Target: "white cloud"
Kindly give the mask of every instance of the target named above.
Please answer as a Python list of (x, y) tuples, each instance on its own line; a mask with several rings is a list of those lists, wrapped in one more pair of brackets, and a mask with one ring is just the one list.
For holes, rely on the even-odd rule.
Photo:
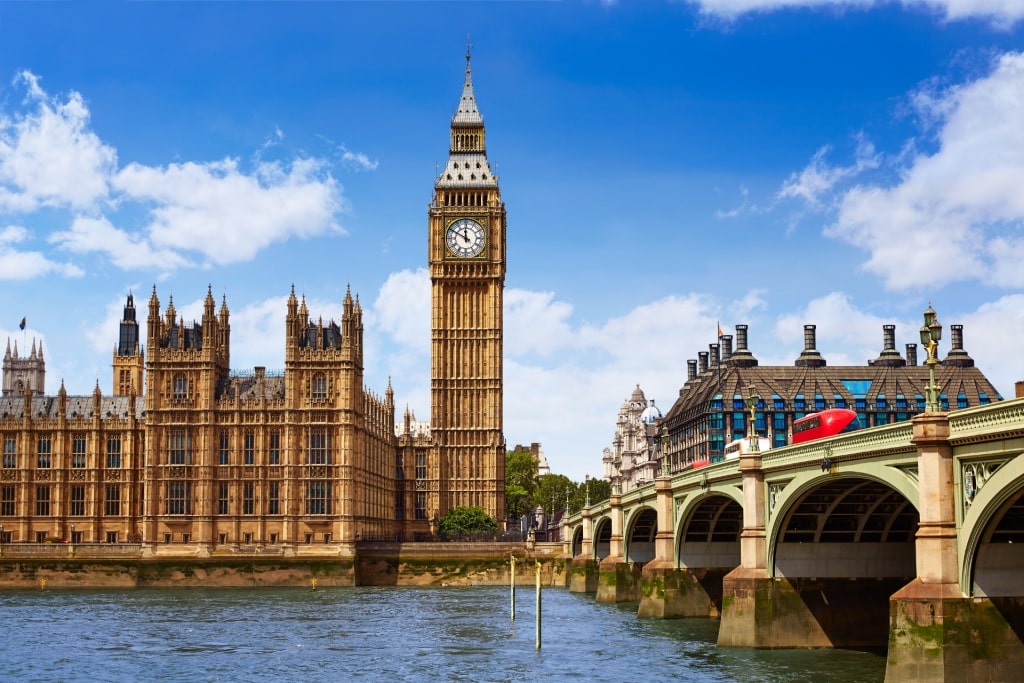
[(811, 300), (803, 309), (782, 315), (776, 321), (774, 334), (778, 343), (776, 354), (759, 357), (763, 365), (792, 365), (803, 349), (804, 326), (812, 323), (815, 327), (816, 347), (829, 364), (837, 366), (864, 365), (870, 359), (877, 358), (883, 347), (883, 324), (896, 324), (897, 350), (901, 350), (900, 339), (904, 343), (916, 341), (918, 328), (909, 321), (902, 323), (889, 317), (882, 317), (860, 310), (847, 293), (833, 292)]
[[(347, 208), (340, 187), (323, 160), (297, 157), (288, 162), (260, 160), (258, 151), (251, 169), (243, 169), (235, 158), (211, 162), (189, 161), (160, 167), (131, 163), (119, 170), (116, 150), (105, 143), (90, 128), (90, 114), (82, 95), (72, 91), (64, 100), (47, 95), (36, 75), (25, 71), (14, 80), (27, 91), (22, 110), (10, 116), (0, 110), (0, 210), (30, 213), (44, 206), (71, 212), (68, 228), (50, 235), (50, 242), (80, 253), (102, 253), (123, 269), (157, 267), (167, 272), (178, 268), (211, 263), (220, 265), (250, 260), (261, 250), (291, 238), (307, 238), (332, 232), (343, 233), (336, 217)], [(131, 230), (103, 211), (115, 208), (127, 216), (146, 215), (142, 230)], [(34, 265), (23, 264), (20, 273), (42, 273), (48, 270), (37, 254), (29, 254)], [(284, 133), (277, 129), (263, 148), (283, 139)], [(361, 154), (353, 159), (367, 167), (373, 164)]]
[(856, 147), (855, 162), (849, 166), (831, 166), (824, 160), (831, 150), (831, 146), (825, 146), (818, 149), (807, 167), (800, 172), (792, 174), (784, 183), (778, 194), (779, 199), (793, 198), (802, 199), (813, 207), (820, 206), (824, 194), (828, 196), (839, 182), (858, 175), (869, 169), (877, 168), (880, 163), (880, 157), (876, 152), (874, 146), (863, 134), (856, 136)]
[(423, 267), (414, 271), (406, 270), (391, 274), (378, 293), (372, 307), (372, 315), (377, 327), (399, 344), (414, 349), (418, 353), (429, 354), (430, 344), (430, 302), (431, 298), (429, 272)]
[(69, 230), (53, 233), (49, 239), (53, 243), (64, 249), (77, 253), (102, 253), (107, 255), (115, 265), (124, 270), (139, 269), (155, 269), (164, 273), (189, 265), (188, 261), (173, 250), (156, 248), (143, 236), (127, 232), (116, 227), (105, 217), (93, 218), (78, 216), (73, 219)]
[(252, 174), (242, 173), (236, 160), (226, 159), (221, 161), (205, 163), (189, 162), (157, 168), (134, 163), (127, 166), (114, 179), (114, 186), (132, 200), (152, 203), (152, 221), (147, 227), (147, 238), (157, 248), (198, 252), (214, 263), (225, 264), (250, 260), (259, 251), (274, 243), (293, 237), (309, 237), (340, 229), (334, 217), (342, 208), (339, 186), (320, 162), (312, 159), (295, 159), (288, 168), (277, 162), (260, 162)]
[[(903, 0), (900, 4), (909, 8), (921, 8), (941, 14), (947, 20), (957, 20), (973, 18), (980, 18), (988, 20), (998, 27), (1007, 27), (1024, 17), (1024, 6), (1017, 0)], [(695, 4), (706, 14), (728, 19), (732, 19), (744, 14), (755, 12), (767, 12), (793, 8), (817, 8), (828, 7), (858, 9), (868, 9), (890, 3), (883, 0), (696, 0)]]
[[(1008, 53), (997, 59), (990, 73), (974, 81), (940, 91), (928, 86), (910, 95), (923, 127), (937, 129), (935, 151), (919, 153), (910, 141), (897, 156), (886, 159), (860, 137), (855, 161), (849, 166), (830, 166), (825, 159), (829, 148), (820, 148), (806, 169), (789, 177), (779, 192), (779, 198), (798, 198), (815, 209), (830, 208), (836, 211), (835, 221), (825, 229), (825, 234), (864, 250), (868, 255), (862, 268), (880, 277), (888, 289), (902, 290), (939, 287), (957, 281), (975, 280), (1001, 287), (1024, 287), (1024, 270), (1016, 266), (1024, 249), (1019, 230), (1024, 219), (1024, 124), (1024, 53)], [(851, 183), (884, 162), (898, 178), (892, 183), (873, 182)]]
[(26, 112), (12, 117), (0, 114), (0, 209), (25, 212), (44, 206), (83, 208), (92, 206), (107, 196), (109, 176), (117, 166), (116, 152), (89, 129), (89, 111), (81, 95), (72, 91), (65, 100), (50, 96), (40, 87), (38, 76), (23, 70), (15, 79), (16, 84), (23, 83), (27, 89)]
[(359, 152), (353, 152), (341, 145), (342, 155), (342, 159), (348, 167), (357, 170), (376, 170), (379, 162), (375, 160), (371, 160), (366, 154)]
[(504, 307), (506, 319), (504, 344), (506, 355), (518, 357), (534, 354), (542, 356), (549, 356), (572, 347), (575, 343), (568, 321), (572, 314), (572, 306), (566, 302), (556, 301), (552, 292), (536, 292), (520, 289), (509, 289), (504, 292)]
[(977, 365), (1001, 392), (1004, 398), (1014, 398), (1014, 382), (1024, 381), (1024, 354), (1020, 354), (1020, 339), (1024, 338), (1024, 294), (1015, 293), (981, 305), (975, 311), (965, 312), (960, 320), (964, 325), (964, 348), (975, 360)]
[(81, 277), (84, 273), (80, 268), (71, 263), (60, 263), (52, 260), (42, 253), (37, 251), (19, 251), (11, 245), (23, 242), (29, 237), (29, 231), (22, 226), (11, 225), (0, 230), (0, 280), (26, 280), (52, 273), (68, 277)]

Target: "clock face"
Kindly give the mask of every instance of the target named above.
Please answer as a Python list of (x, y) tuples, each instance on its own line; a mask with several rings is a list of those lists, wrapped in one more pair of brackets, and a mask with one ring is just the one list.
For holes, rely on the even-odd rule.
[(471, 219), (465, 218), (454, 221), (449, 227), (446, 234), (446, 243), (450, 252), (454, 255), (462, 257), (473, 257), (478, 255), (482, 252), (485, 241), (484, 229), (479, 223)]

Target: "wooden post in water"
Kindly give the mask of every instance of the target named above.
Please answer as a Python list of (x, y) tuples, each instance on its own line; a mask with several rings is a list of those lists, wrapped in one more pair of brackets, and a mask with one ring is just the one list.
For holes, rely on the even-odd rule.
[(511, 567), (510, 574), (510, 589), (511, 611), (511, 621), (515, 621), (515, 593), (516, 577), (515, 573), (516, 565), (515, 556), (511, 555), (510, 563)]
[(541, 585), (541, 564), (538, 560), (536, 563), (536, 649), (541, 650), (542, 621), (541, 612), (542, 612)]

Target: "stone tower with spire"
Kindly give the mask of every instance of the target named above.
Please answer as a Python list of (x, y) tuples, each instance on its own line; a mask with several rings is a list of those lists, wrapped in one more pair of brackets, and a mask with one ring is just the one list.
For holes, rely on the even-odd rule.
[(497, 519), (504, 519), (503, 348), (503, 291), (506, 268), (506, 213), (496, 177), (487, 159), (484, 120), (477, 106), (471, 76), (470, 53), (467, 46), (465, 78), (461, 97), (450, 124), (449, 159), (438, 175), (428, 213), (428, 259), (432, 286), (431, 433), (433, 441), (428, 469), (428, 481), (417, 482), (414, 518), (437, 518), (457, 506), (479, 506)]
[(45, 387), (45, 364), (42, 343), (36, 344), (36, 340), (32, 339), (31, 352), (26, 356), (20, 356), (16, 340), (12, 349), (11, 342), (8, 338), (3, 364), (2, 396), (20, 396), (26, 389), (30, 389), (37, 394), (43, 394)]
[(133, 294), (129, 293), (119, 327), (118, 343), (113, 352), (113, 378), (112, 385), (115, 396), (143, 396), (144, 356), (140, 338), (140, 327), (136, 317)]

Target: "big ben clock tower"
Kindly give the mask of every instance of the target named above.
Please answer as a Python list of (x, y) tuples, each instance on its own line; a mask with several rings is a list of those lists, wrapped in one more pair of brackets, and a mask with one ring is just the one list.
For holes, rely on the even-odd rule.
[(486, 157), (485, 127), (475, 99), (471, 77), (470, 54), (467, 47), (465, 81), (458, 107), (451, 122), (449, 159), (437, 178), (429, 211), (429, 261), (432, 289), (431, 338), (431, 433), (433, 441), (432, 464), (438, 478), (434, 511), (439, 517), (457, 506), (479, 506), (500, 521), (505, 518), (503, 408), (503, 291), (506, 263), (506, 215), (497, 180)]

